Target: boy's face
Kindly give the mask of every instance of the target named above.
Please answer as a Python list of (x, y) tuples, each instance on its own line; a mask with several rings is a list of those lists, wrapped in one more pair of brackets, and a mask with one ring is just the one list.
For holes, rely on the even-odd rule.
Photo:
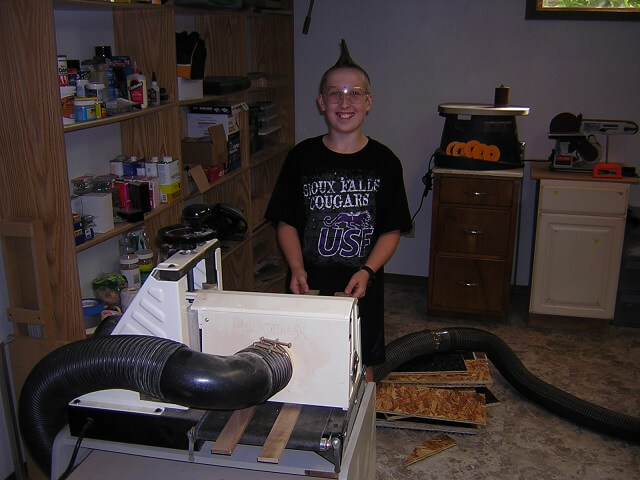
[(352, 132), (360, 129), (372, 104), (372, 96), (369, 92), (369, 85), (363, 73), (355, 68), (340, 68), (329, 72), (323, 90), (317, 97), (317, 102), (327, 121), (330, 130), (346, 133)]

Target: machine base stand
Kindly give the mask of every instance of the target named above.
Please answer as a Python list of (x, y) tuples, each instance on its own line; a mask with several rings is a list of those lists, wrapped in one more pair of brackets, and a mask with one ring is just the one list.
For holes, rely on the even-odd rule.
[[(355, 408), (356, 418), (350, 438), (344, 449), (340, 473), (335, 473), (333, 464), (314, 452), (286, 449), (278, 464), (262, 463), (257, 461), (261, 446), (238, 445), (230, 456), (211, 454), (212, 442), (206, 442), (198, 453), (188, 451), (84, 438), (76, 462), (77, 466), (68, 479), (92, 478), (96, 480), (117, 478), (142, 480), (146, 479), (169, 478), (177, 480), (192, 478), (252, 480), (295, 479), (301, 476), (325, 478), (364, 480), (374, 480), (376, 467), (375, 454), (375, 383), (368, 383), (361, 400)], [(66, 426), (56, 437), (53, 450), (52, 478), (58, 478), (65, 471), (77, 439), (71, 436)]]

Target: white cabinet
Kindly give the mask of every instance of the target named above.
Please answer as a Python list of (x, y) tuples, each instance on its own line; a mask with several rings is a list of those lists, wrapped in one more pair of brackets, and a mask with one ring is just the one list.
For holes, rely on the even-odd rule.
[(629, 184), (600, 181), (585, 181), (540, 179), (538, 210), (529, 313), (604, 319), (613, 319), (629, 192)]

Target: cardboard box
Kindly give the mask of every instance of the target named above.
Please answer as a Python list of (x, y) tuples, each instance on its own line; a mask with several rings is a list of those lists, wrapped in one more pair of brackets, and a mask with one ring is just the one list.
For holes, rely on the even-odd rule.
[(193, 113), (187, 113), (187, 137), (196, 138), (207, 136), (209, 128), (216, 125), (221, 125), (224, 129), (225, 136), (228, 137), (230, 133), (234, 133), (239, 131), (239, 124), (237, 119), (233, 116), (229, 116), (225, 114)]
[(112, 198), (112, 194), (109, 192), (93, 192), (82, 196), (82, 214), (93, 216), (94, 224), (95, 224), (94, 231), (97, 233), (105, 233), (114, 229), (114, 224)]
[(198, 99), (203, 98), (203, 79), (196, 80), (192, 80), (181, 77), (177, 77), (178, 87), (178, 98), (180, 101), (183, 100)]
[(208, 131), (209, 136), (194, 138), (186, 138), (182, 140), (182, 158), (184, 163), (208, 166), (226, 165), (228, 157), (228, 149), (227, 142), (223, 126), (219, 124), (209, 127)]
[(196, 105), (191, 107), (191, 112), (187, 113), (187, 135), (190, 137), (198, 137), (207, 135), (207, 131), (210, 126), (218, 124), (222, 124), (225, 128), (225, 133), (227, 137), (232, 134), (240, 131), (240, 114), (249, 109), (246, 103), (218, 102), (213, 103)]

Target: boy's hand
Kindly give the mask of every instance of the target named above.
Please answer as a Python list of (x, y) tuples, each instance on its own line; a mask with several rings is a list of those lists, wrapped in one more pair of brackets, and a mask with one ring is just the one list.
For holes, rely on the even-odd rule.
[(303, 269), (296, 269), (291, 271), (291, 275), (290, 290), (295, 294), (307, 294), (309, 290), (309, 287), (307, 283), (307, 272)]
[(359, 270), (353, 274), (349, 282), (344, 291), (345, 294), (354, 298), (360, 299), (364, 297), (366, 293), (367, 286), (369, 281), (369, 274), (364, 270)]

